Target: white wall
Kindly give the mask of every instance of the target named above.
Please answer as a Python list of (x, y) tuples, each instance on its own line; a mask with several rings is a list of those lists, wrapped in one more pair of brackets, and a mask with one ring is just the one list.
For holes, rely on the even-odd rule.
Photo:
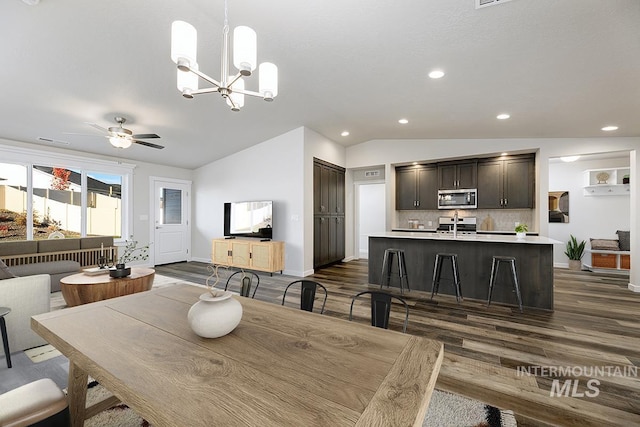
[[(585, 196), (583, 189), (583, 171), (591, 169), (602, 169), (620, 167), (629, 167), (629, 155), (625, 157), (595, 160), (580, 160), (570, 163), (554, 161), (549, 163), (549, 191), (569, 191), (569, 223), (549, 223), (549, 237), (564, 242), (569, 240), (570, 235), (575, 236), (578, 241), (585, 240), (589, 249), (589, 238), (617, 239), (616, 230), (629, 230), (630, 224), (630, 195), (606, 196)], [(554, 254), (554, 262), (556, 266), (567, 266), (569, 260), (564, 253), (564, 247), (558, 247)], [(585, 254), (584, 262), (591, 264), (587, 259), (589, 255)]]
[(193, 259), (209, 263), (211, 256), (211, 239), (223, 237), (223, 206), (225, 202), (260, 200), (273, 200), (273, 240), (285, 241), (285, 272), (292, 275), (301, 276), (304, 270), (303, 261), (304, 235), (304, 218), (303, 201), (305, 196), (303, 183), (304, 167), (303, 157), (304, 129), (299, 128), (194, 170), (194, 220), (192, 231)]

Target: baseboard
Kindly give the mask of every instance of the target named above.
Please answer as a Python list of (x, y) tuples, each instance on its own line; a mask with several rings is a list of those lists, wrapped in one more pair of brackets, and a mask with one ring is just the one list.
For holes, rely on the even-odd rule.
[(640, 293), (640, 285), (635, 285), (631, 283), (628, 284), (628, 289), (632, 291), (633, 292)]
[(357, 259), (357, 258), (353, 256), (350, 256), (345, 258), (341, 261), (344, 262), (349, 262), (354, 260)]
[(191, 261), (192, 260), (193, 261), (210, 264), (211, 263), (211, 259), (206, 258), (192, 257)]

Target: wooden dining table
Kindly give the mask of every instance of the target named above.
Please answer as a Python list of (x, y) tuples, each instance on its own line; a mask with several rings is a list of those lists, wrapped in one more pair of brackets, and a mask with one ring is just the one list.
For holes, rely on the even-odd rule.
[[(72, 426), (82, 426), (87, 418), (121, 400), (154, 426), (421, 426), (424, 418), (443, 358), (443, 346), (441, 342), (292, 308), (236, 296), (243, 306), (241, 323), (228, 335), (214, 339), (201, 338), (192, 331), (187, 320), (188, 310), (207, 289), (189, 285), (178, 285), (33, 316), (31, 328), (69, 358), (69, 403)], [(115, 396), (91, 408), (85, 408), (88, 376), (93, 377)]]

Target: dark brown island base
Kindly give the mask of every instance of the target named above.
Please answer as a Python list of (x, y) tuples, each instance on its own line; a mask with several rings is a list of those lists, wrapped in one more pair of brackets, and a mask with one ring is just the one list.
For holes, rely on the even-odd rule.
[[(382, 280), (382, 263), (385, 250), (389, 248), (403, 249), (405, 253), (407, 274), (410, 288), (431, 293), (433, 272), (436, 253), (454, 253), (458, 255), (459, 272), (463, 298), (487, 301), (493, 256), (512, 256), (516, 258), (516, 268), (522, 299), (523, 306), (553, 311), (553, 300), (553, 245), (562, 243), (545, 237), (529, 236), (518, 240), (516, 236), (494, 235), (459, 235), (455, 238), (449, 234), (427, 233), (387, 232), (369, 236), (369, 284), (380, 284)], [(501, 264), (498, 276), (491, 298), (492, 303), (518, 305), (512, 282), (508, 265)], [(454, 288), (449, 281), (443, 280), (439, 287), (439, 294), (455, 295)], [(451, 265), (445, 262), (441, 273), (443, 278), (452, 278)], [(391, 279), (391, 286), (399, 287), (399, 279), (396, 273)], [(394, 259), (394, 271), (398, 271)]]

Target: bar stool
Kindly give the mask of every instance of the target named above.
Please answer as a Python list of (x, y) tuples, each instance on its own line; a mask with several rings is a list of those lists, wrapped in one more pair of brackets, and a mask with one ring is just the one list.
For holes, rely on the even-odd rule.
[[(435, 259), (434, 270), (432, 282), (432, 287), (431, 300), (438, 293), (439, 285), (442, 280), (450, 280), (454, 288), (456, 295), (456, 301), (459, 303), (463, 299), (461, 289), (459, 271), (457, 258), (457, 254), (451, 253), (437, 253)], [(442, 279), (441, 275), (443, 263), (446, 259), (450, 260), (453, 278), (451, 279), (446, 278)]]
[(2, 337), (4, 352), (6, 357), (7, 367), (10, 368), (12, 367), (7, 332), (6, 327), (5, 316), (11, 312), (11, 309), (7, 307), (0, 307), (0, 333)]
[(509, 264), (513, 281), (513, 286), (516, 293), (517, 298), (520, 311), (522, 313), (523, 311), (521, 295), (518, 281), (517, 276), (515, 264), (516, 258), (509, 256), (493, 256), (489, 289), (487, 306), (488, 308), (491, 302), (491, 297), (493, 289), (497, 276), (499, 267), (501, 263), (507, 263)]
[(405, 254), (403, 249), (396, 249), (390, 248), (385, 250), (383, 258), (382, 272), (380, 288), (382, 287), (386, 276), (386, 284), (388, 288), (390, 284), (394, 256), (397, 257), (398, 269), (400, 284), (400, 290), (403, 295), (405, 284), (408, 292), (410, 290), (406, 270)]

